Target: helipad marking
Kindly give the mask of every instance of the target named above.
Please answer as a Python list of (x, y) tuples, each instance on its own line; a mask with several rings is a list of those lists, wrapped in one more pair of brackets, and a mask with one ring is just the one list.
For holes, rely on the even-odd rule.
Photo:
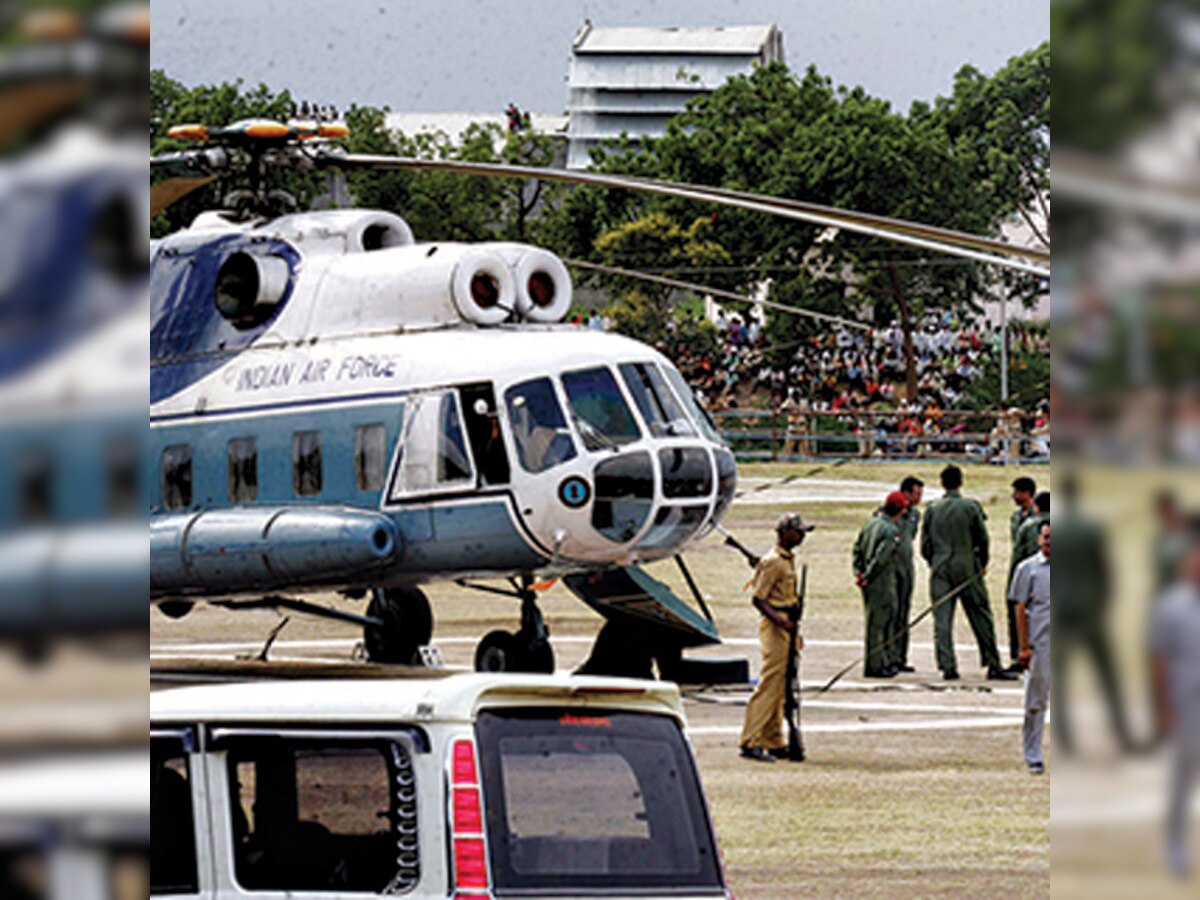
[[(262, 641), (194, 642), (167, 639), (156, 643), (155, 648), (178, 647), (201, 650), (215, 650), (219, 649), (240, 650), (260, 649)], [(273, 647), (300, 649), (312, 649), (345, 647), (350, 648), (360, 641), (356, 638), (335, 638), (337, 639), (279, 640), (274, 643)], [(853, 649), (861, 648), (862, 642), (858, 640), (820, 639), (806, 639), (806, 644), (811, 647), (847, 648)], [(594, 642), (594, 636), (560, 636), (552, 638), (552, 644), (590, 644)], [(450, 645), (475, 644), (479, 639), (471, 637), (444, 637), (433, 641), (434, 645)], [(724, 638), (721, 645), (758, 647), (758, 638)], [(918, 643), (911, 646), (917, 649), (932, 649), (934, 645)]]
[[(955, 730), (1018, 727), (1023, 723), (1021, 719), (1010, 715), (961, 719), (903, 721), (804, 724), (803, 730), (806, 735), (814, 733), (847, 733), (866, 732)], [(733, 726), (702, 726), (688, 729), (689, 736), (728, 736), (739, 735), (742, 730), (741, 725)]]
[[(818, 700), (802, 698), (802, 709), (836, 709), (869, 712), (869, 711), (903, 713), (978, 713), (982, 714), (1024, 716), (1023, 708), (1016, 706), (976, 706), (888, 703), (833, 700)], [(730, 698), (708, 698), (704, 702), (732, 706), (744, 706), (747, 698), (728, 697)]]

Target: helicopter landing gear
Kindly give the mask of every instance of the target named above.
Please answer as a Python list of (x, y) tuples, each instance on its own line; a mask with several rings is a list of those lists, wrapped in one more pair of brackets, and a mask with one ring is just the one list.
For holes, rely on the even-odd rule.
[(665, 633), (660, 633), (643, 623), (620, 617), (609, 618), (599, 631), (588, 659), (577, 669), (577, 674), (613, 676), (649, 680), (657, 677), (662, 680), (675, 681), (682, 657), (683, 646)]
[(474, 659), (475, 670), (479, 672), (518, 672), (552, 674), (555, 670), (555, 657), (549, 641), (549, 632), (536, 601), (536, 593), (529, 588), (530, 579), (524, 577), (519, 585), (514, 582), (512, 591), (460, 582), (463, 586), (509, 596), (517, 596), (521, 601), (521, 627), (516, 633), (500, 630), (489, 632), (477, 646)]
[(419, 664), (418, 654), (420, 646), (428, 644), (431, 638), (433, 623), (430, 605), (425, 595), (416, 587), (374, 588), (367, 612), (367, 616), (380, 620), (382, 625), (367, 624), (364, 628), (364, 644), (368, 659), (375, 663)]

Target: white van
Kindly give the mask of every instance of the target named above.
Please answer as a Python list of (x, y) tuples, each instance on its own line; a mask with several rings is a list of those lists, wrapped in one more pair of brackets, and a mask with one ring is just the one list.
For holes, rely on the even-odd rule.
[(274, 681), (177, 688), (151, 693), (152, 821), (151, 893), (157, 896), (219, 898), (358, 898), (377, 895), (440, 898), (539, 897), (729, 898), (705, 797), (687, 740), (678, 691), (673, 684), (602, 678), (485, 674), (424, 680)]
[(146, 897), (149, 842), (147, 756), (144, 746), (135, 749), (105, 748), (58, 752), (49, 758), (0, 762), (0, 898), (7, 900), (135, 900)]

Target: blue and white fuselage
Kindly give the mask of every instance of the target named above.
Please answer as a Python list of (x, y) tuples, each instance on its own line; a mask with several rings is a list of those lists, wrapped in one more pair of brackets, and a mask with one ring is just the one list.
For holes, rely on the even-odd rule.
[(152, 510), (152, 593), (156, 599), (399, 585), (475, 575), (526, 576), (634, 565), (678, 554), (717, 522), (733, 497), (735, 462), (673, 365), (654, 349), (626, 337), (558, 324), (570, 304), (570, 282), (560, 261), (543, 250), (516, 244), (416, 244), (402, 219), (381, 212), (343, 211), (290, 216), (251, 229), (211, 218), (156, 245), (152, 268), (151, 460), (157, 491)]

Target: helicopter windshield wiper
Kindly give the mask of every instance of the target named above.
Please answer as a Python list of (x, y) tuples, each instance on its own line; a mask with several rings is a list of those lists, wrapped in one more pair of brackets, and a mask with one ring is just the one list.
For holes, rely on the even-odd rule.
[(607, 449), (616, 452), (620, 452), (620, 446), (591, 423), (576, 415), (574, 419), (586, 444), (597, 444), (592, 449)]

